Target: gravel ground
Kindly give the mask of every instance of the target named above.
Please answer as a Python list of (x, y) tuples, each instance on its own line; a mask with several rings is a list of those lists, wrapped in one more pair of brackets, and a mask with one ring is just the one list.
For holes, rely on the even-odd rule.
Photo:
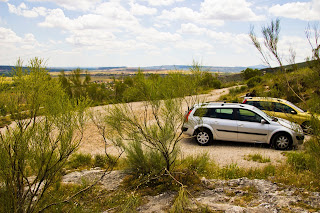
[[(280, 151), (272, 149), (267, 145), (260, 144), (238, 143), (233, 142), (217, 141), (207, 146), (198, 146), (194, 139), (185, 137), (180, 143), (181, 154), (182, 156), (195, 155), (202, 153), (208, 153), (211, 158), (215, 160), (218, 165), (223, 166), (235, 163), (241, 167), (256, 167), (263, 166), (266, 164), (243, 160), (246, 155), (259, 153), (264, 157), (270, 158), (272, 164), (276, 164), (284, 160), (283, 151)], [(103, 140), (96, 127), (93, 123), (89, 121), (86, 127), (83, 140), (78, 152), (96, 154), (103, 154), (106, 149), (107, 153), (116, 155), (118, 153), (116, 148), (111, 145), (105, 146)], [(202, 100), (209, 101), (218, 101), (220, 96), (228, 93), (228, 88), (214, 90), (208, 94), (199, 96)], [(143, 109), (142, 102), (134, 102), (132, 104), (134, 111), (138, 112)], [(98, 111), (103, 112), (104, 106), (92, 107), (92, 111)], [(187, 109), (187, 105), (185, 103), (183, 111)]]

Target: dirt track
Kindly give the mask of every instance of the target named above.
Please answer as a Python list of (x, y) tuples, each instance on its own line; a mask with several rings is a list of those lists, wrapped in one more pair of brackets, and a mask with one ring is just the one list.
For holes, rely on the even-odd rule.
[[(240, 143), (216, 141), (212, 144), (208, 146), (200, 146), (192, 139), (188, 138), (184, 138), (181, 142), (180, 147), (182, 157), (183, 156), (192, 155), (196, 155), (202, 153), (208, 153), (211, 158), (215, 160), (216, 163), (222, 166), (228, 165), (234, 163), (241, 167), (255, 167), (264, 166), (265, 164), (244, 160), (244, 157), (249, 154), (254, 154), (258, 153), (265, 157), (269, 157), (272, 164), (276, 164), (284, 160), (285, 158), (282, 151), (275, 150), (270, 148), (266, 145), (244, 143)], [(90, 120), (85, 130), (84, 137), (82, 143), (80, 147), (79, 152), (85, 153), (98, 154), (103, 154), (105, 150), (104, 143), (101, 136), (98, 132), (98, 130)], [(221, 95), (228, 93), (228, 89), (220, 89), (214, 90), (209, 94), (201, 95), (201, 98), (206, 101), (217, 101)], [(136, 102), (132, 103), (133, 109), (139, 111), (142, 107), (142, 102)], [(113, 146), (109, 145), (107, 148), (107, 152), (111, 154), (117, 154), (117, 150)], [(103, 111), (104, 106), (100, 106), (92, 108), (95, 111)], [(186, 104), (184, 108), (186, 109)]]

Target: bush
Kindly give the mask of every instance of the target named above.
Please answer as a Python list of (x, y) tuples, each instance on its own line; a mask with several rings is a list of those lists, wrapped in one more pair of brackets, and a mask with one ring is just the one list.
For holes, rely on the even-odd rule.
[(250, 161), (250, 160), (253, 161), (261, 163), (265, 163), (270, 162), (270, 158), (268, 157), (269, 158), (264, 157), (260, 154), (250, 154), (244, 157), (246, 158), (243, 159)]
[(263, 79), (259, 76), (255, 76), (255, 77), (250, 78), (246, 83), (249, 88), (251, 88), (255, 86), (261, 82), (262, 80)]
[(203, 175), (207, 173), (210, 169), (210, 161), (208, 153), (204, 153), (206, 154), (200, 154), (196, 156), (189, 156), (182, 160), (182, 161), (185, 166), (186, 167), (192, 171), (194, 171), (198, 173), (199, 175)]
[(246, 176), (245, 175), (245, 170), (244, 170), (240, 168), (235, 164), (230, 164), (220, 169), (219, 174), (219, 176), (224, 178), (227, 179), (234, 179), (238, 178)]
[(286, 154), (287, 158), (287, 163), (293, 167), (296, 171), (308, 170), (312, 167), (313, 167), (311, 162), (313, 161), (307, 153), (303, 152), (291, 152)]
[(86, 167), (91, 167), (92, 165), (92, 156), (91, 154), (87, 154), (77, 153), (73, 155), (72, 155), (68, 163), (68, 167), (74, 169)]
[(111, 155), (99, 154), (98, 154), (94, 156), (94, 164), (93, 162), (94, 167), (98, 167), (105, 168), (109, 165), (112, 166), (116, 166), (117, 164), (117, 158)]
[(138, 141), (134, 141), (128, 144), (126, 152), (127, 156), (126, 160), (127, 166), (127, 167), (131, 172), (137, 176), (144, 174), (142, 175), (156, 174), (158, 173), (166, 167), (166, 164), (159, 151), (157, 150), (151, 149), (143, 150), (142, 144)]
[(248, 69), (241, 71), (241, 77), (245, 80), (247, 80), (254, 77), (262, 75), (261, 71), (257, 69), (246, 68)]

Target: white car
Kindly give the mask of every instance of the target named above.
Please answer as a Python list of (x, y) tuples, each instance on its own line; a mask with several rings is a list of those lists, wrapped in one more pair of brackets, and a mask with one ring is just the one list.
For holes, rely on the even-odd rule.
[(239, 142), (266, 143), (271, 145), (276, 149), (284, 150), (303, 143), (304, 137), (302, 128), (296, 124), (283, 119), (275, 118), (268, 115), (256, 107), (244, 104), (214, 103), (195, 104), (185, 115), (185, 121), (182, 128), (183, 133), (191, 136), (195, 136), (197, 142), (201, 145), (205, 145), (214, 140), (235, 141)]

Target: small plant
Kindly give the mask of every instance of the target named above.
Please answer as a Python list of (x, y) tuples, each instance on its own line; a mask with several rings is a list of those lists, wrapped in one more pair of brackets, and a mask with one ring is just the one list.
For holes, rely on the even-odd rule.
[(268, 157), (264, 157), (260, 154), (251, 154), (247, 155), (243, 158), (248, 161), (253, 161), (261, 163), (264, 163), (271, 162), (270, 158)]
[(94, 158), (94, 165), (95, 167), (99, 167), (104, 168), (106, 165), (108, 161), (108, 157), (105, 155), (97, 154), (99, 155), (95, 155)]
[(296, 171), (309, 170), (313, 168), (314, 166), (314, 161), (311, 157), (310, 155), (305, 152), (290, 152), (286, 154), (287, 158), (287, 163), (293, 167)]
[(183, 165), (184, 165), (189, 169), (196, 172), (200, 175), (203, 175), (209, 172), (210, 168), (213, 165), (210, 165), (210, 159), (208, 153), (204, 153), (206, 154), (201, 154), (194, 156), (189, 156), (182, 160)]
[(92, 156), (91, 154), (87, 154), (77, 153), (73, 155), (72, 155), (68, 163), (68, 167), (74, 169), (87, 167), (91, 167), (92, 165)]
[(93, 165), (94, 167), (98, 167), (105, 168), (110, 165), (110, 166), (114, 166), (113, 167), (117, 165), (118, 161), (117, 157), (113, 156), (114, 155), (97, 154), (96, 156), (95, 154), (93, 161)]
[(226, 179), (235, 179), (240, 177), (244, 177), (245, 175), (245, 170), (244, 170), (240, 168), (235, 164), (231, 164), (224, 167), (219, 170), (219, 176)]
[(190, 202), (189, 197), (188, 199), (187, 193), (184, 187), (180, 187), (179, 193), (172, 206), (170, 210), (170, 213), (181, 213), (185, 212)]
[(119, 212), (127, 213), (132, 212), (136, 212), (136, 207), (140, 206), (141, 200), (140, 196), (137, 195), (133, 193), (129, 195), (130, 196), (126, 198), (126, 202), (122, 204), (120, 208), (121, 208), (121, 211)]

